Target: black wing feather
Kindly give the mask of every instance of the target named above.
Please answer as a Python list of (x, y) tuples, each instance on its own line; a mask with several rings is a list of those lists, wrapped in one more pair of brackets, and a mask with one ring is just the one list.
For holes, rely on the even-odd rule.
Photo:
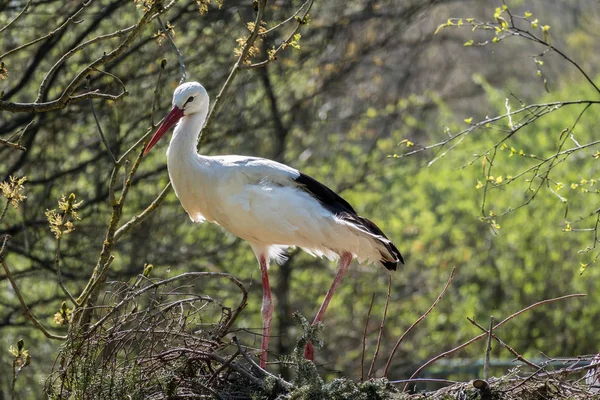
[(294, 181), (299, 184), (302, 189), (313, 196), (315, 198), (329, 211), (337, 215), (344, 212), (357, 215), (356, 211), (353, 208), (348, 202), (332, 190), (315, 179), (299, 171), (299, 177), (295, 178)]
[(358, 215), (351, 205), (344, 199), (332, 190), (312, 177), (300, 172), (298, 177), (294, 179), (301, 189), (308, 193), (316, 199), (329, 211), (338, 217), (372, 234), (383, 237), (388, 241), (382, 242), (390, 254), (395, 257), (394, 262), (382, 254), (382, 259), (379, 261), (389, 270), (397, 270), (398, 261), (404, 264), (403, 258), (396, 246), (391, 242), (378, 226), (368, 219)]

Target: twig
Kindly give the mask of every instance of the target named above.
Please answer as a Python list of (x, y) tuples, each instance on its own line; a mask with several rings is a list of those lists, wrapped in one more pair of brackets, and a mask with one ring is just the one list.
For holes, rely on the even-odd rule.
[[(234, 362), (233, 361), (230, 365), (231, 368), (242, 375), (251, 382), (259, 387), (264, 387), (264, 381), (260, 379), (253, 375), (248, 371), (240, 365)], [(226, 363), (228, 360), (214, 353), (209, 353), (208, 356), (218, 362), (222, 364)], [(184, 351), (194, 353), (195, 351), (191, 349), (184, 349)]]
[[(0, 213), (0, 222), (3, 219), (8, 209), (10, 202), (11, 201), (7, 199), (7, 200), (1, 212)], [(5, 240), (6, 242), (6, 238), (9, 236), (5, 236)], [(4, 246), (3, 247), (4, 249)]]
[(0, 144), (19, 150), (24, 151), (26, 150), (26, 148), (16, 143), (11, 142), (7, 140), (3, 139), (0, 138)]
[(55, 29), (47, 34), (15, 48), (9, 50), (0, 56), (0, 60), (4, 59), (13, 53), (21, 50), (41, 41), (49, 38), (53, 36), (62, 30), (67, 26), (74, 21), (78, 14), (82, 12), (89, 3), (82, 2), (81, 7), (72, 14), (69, 18)]
[(445, 294), (447, 290), (453, 279), (455, 272), (456, 268), (453, 268), (445, 286), (436, 299), (426, 312), (413, 323), (403, 334), (398, 340), (395, 345), (389, 357), (384, 370), (383, 376), (387, 378), (388, 371), (392, 360), (397, 350), (402, 342), (409, 332), (410, 332), (423, 320), (427, 317), (439, 302)]
[(30, 6), (32, 2), (32, 0), (28, 0), (26, 4), (19, 14), (16, 15), (8, 24), (1, 28), (0, 29), (0, 33), (1, 33), (7, 29), (26, 13)]
[(16, 144), (20, 144), (23, 137), (28, 128), (32, 125), (36, 118), (32, 118), (25, 126), (24, 128), (18, 130), (6, 139), (11, 142), (18, 134), (18, 140), (17, 138)]
[(121, 87), (123, 92), (127, 92), (127, 89), (123, 81), (116, 75), (104, 70), (97, 68), (93, 68), (93, 71), (95, 71), (108, 76), (112, 78), (119, 83)]
[(367, 375), (369, 379), (372, 378), (372, 373), (379, 351), (387, 314), (391, 292), (392, 280), (392, 275), (388, 272), (388, 288), (386, 300), (382, 320), (379, 331), (376, 347), (369, 370)]
[[(507, 113), (497, 116), (488, 118), (473, 124), (467, 128), (444, 140), (428, 146), (421, 146), (421, 147), (406, 153), (399, 155), (399, 157), (405, 157), (444, 146), (477, 129), (484, 127), (488, 124), (492, 124), (508, 117)], [(542, 109), (545, 111), (540, 115), (536, 115), (536, 119), (561, 108), (565, 106), (584, 104), (600, 104), (600, 100), (576, 100), (574, 101), (561, 101), (537, 104), (531, 104), (511, 112), (512, 116), (532, 110)], [(516, 130), (523, 125), (518, 125), (514, 127)]]
[[(435, 356), (420, 367), (413, 373), (410, 379), (414, 378), (427, 367), (440, 359), (447, 357), (449, 355), (466, 347), (482, 338), (487, 337), (487, 332), (485, 332), (452, 349)], [(541, 305), (566, 299), (577, 297), (585, 297), (587, 294), (571, 294), (555, 298), (543, 300), (535, 303), (509, 316), (493, 327), (494, 331), (519, 315)], [(408, 385), (403, 388), (406, 390)]]
[(412, 378), (414, 379), (397, 380), (393, 381), (389, 381), (390, 384), (408, 383), (417, 382), (429, 382), (440, 383), (451, 384), (449, 385), (460, 383), (459, 381), (448, 380), (446, 379), (424, 378)]
[(369, 321), (374, 301), (375, 295), (375, 293), (373, 293), (368, 311), (364, 329), (362, 342), (361, 363), (361, 382), (365, 381), (364, 380), (364, 362), (365, 356), (366, 340)]
[[(93, 104), (93, 101), (90, 97), (89, 102), (92, 111), (95, 122), (102, 141), (108, 153), (113, 161), (114, 164), (118, 163), (114, 155), (111, 150), (108, 142), (103, 132), (102, 128), (100, 124)], [(86, 88), (89, 92), (90, 89), (89, 84), (90, 79), (89, 74), (86, 80)]]
[(4, 253), (8, 240), (11, 237), (8, 235), (4, 235), (2, 243), (2, 246), (0, 246), (0, 260), (3, 259), (4, 255)]
[(132, 179), (136, 172), (141, 162), (143, 155), (143, 151), (139, 148), (137, 157), (132, 165), (122, 189), (118, 200), (115, 199), (113, 189), (117, 174), (124, 156), (120, 158), (113, 168), (109, 184), (109, 198), (111, 201), (112, 211), (110, 220), (103, 243), (99, 258), (91, 276), (86, 286), (76, 301), (84, 307), (78, 322), (79, 327), (89, 324), (90, 312), (89, 304), (95, 302), (98, 295), (100, 286), (105, 280), (110, 265), (114, 258), (112, 251), (115, 244), (115, 236), (119, 222), (122, 216), (124, 204), (132, 184)]
[(215, 371), (206, 383), (206, 385), (210, 385), (210, 384), (218, 375), (221, 372), (231, 364), (241, 353), (239, 349), (238, 349), (232, 356), (216, 370)]
[(153, 128), (154, 128), (158, 125), (155, 124), (155, 114), (158, 102), (159, 90), (161, 83), (161, 79), (165, 68), (167, 64), (167, 60), (166, 59), (162, 59), (160, 65), (159, 73), (157, 79), (156, 85), (155, 87), (153, 100), (151, 112), (151, 123)]
[[(76, 90), (90, 72), (122, 55), (133, 43), (141, 33), (143, 29), (155, 16), (156, 10), (158, 6), (158, 2), (153, 4), (143, 15), (138, 22), (131, 30), (125, 39), (113, 50), (98, 58), (81, 70), (71, 81), (63, 91), (59, 98), (52, 101), (41, 103), (37, 102), (31, 103), (17, 103), (5, 101), (0, 101), (0, 110), (4, 110), (12, 112), (21, 112), (36, 113), (52, 111), (66, 107), (70, 102), (85, 100), (89, 98), (102, 98), (116, 101), (129, 94), (125, 91), (117, 95), (113, 95), (97, 92), (97, 91), (85, 93), (80, 95), (73, 95)], [(82, 11), (87, 4), (84, 2), (82, 7), (70, 17), (67, 21), (54, 31), (45, 36), (27, 44), (11, 50), (0, 57), (0, 59), (13, 52), (53, 35), (73, 20), (78, 13)]]
[[(296, 34), (301, 26), (305, 24), (306, 19), (315, 0), (309, 0), (301, 6), (301, 7), (291, 18), (295, 17), (306, 4), (309, 3), (304, 13), (301, 17), (297, 17), (297, 23), (293, 30), (288, 36), (274, 51), (269, 54), (269, 58), (260, 62), (255, 63), (248, 65), (242, 65), (241, 68), (244, 69), (252, 69), (266, 66), (268, 64), (272, 61), (276, 59), (277, 55), (281, 51), (286, 48), (293, 39)], [(273, 30), (277, 28), (277, 26), (272, 28), (267, 31), (261, 34), (264, 35)], [(282, 23), (282, 24), (288, 21), (289, 19)]]
[[(184, 347), (185, 348), (178, 348), (170, 349), (160, 354), (164, 355), (167, 353), (174, 353), (174, 352), (195, 354), (203, 357), (207, 357), (212, 359), (222, 364), (227, 363), (227, 359), (213, 352), (206, 352)], [(254, 384), (259, 387), (264, 387), (264, 381), (253, 375), (248, 371), (240, 365), (232, 361), (229, 366), (234, 370), (242, 375), (247, 379)]]
[(99, 327), (109, 318), (124, 305), (129, 304), (130, 299), (137, 297), (146, 292), (168, 284), (178, 280), (192, 279), (196, 277), (220, 277), (228, 279), (238, 287), (242, 293), (242, 298), (236, 310), (232, 315), (226, 325), (232, 323), (235, 319), (240, 311), (244, 308), (247, 301), (247, 291), (241, 282), (232, 275), (220, 272), (188, 272), (176, 276), (153, 283), (127, 296), (116, 305), (105, 315), (89, 328), (88, 334), (92, 332)]
[(309, 2), (312, 3), (312, 0), (307, 0), (289, 17), (283, 21), (270, 28), (263, 32), (262, 33), (263, 36), (274, 31), (278, 29), (282, 26), (294, 19), (304, 8)]
[(584, 297), (587, 295), (580, 293), (578, 294), (572, 294), (550, 299), (543, 300), (535, 303), (513, 314), (506, 318), (496, 325), (493, 329), (497, 329), (502, 326), (510, 320), (523, 313), (528, 311), (541, 305), (566, 299), (576, 297)]
[(250, 357), (247, 353), (241, 346), (237, 338), (237, 336), (233, 336), (232, 339), (238, 348), (238, 350), (243, 357), (250, 363), (251, 367), (261, 374), (262, 376), (266, 375), (267, 371), (261, 367), (255, 362)]
[(490, 323), (489, 327), (487, 344), (486, 349), (485, 355), (484, 372), (484, 380), (487, 381), (489, 376), (490, 363), (490, 359), (492, 347), (492, 342), (494, 322), (494, 317), (490, 315)]
[(60, 254), (61, 236), (56, 241), (56, 245), (55, 258), (54, 263), (57, 274), (59, 285), (65, 294), (71, 301), (75, 307), (80, 306), (75, 299), (67, 289), (64, 284), (62, 277), (60, 258)]
[(49, 80), (53, 73), (69, 58), (79, 51), (95, 43), (103, 40), (122, 36), (126, 34), (132, 30), (136, 28), (136, 24), (129, 27), (109, 34), (103, 35), (98, 36), (80, 44), (67, 52), (47, 71), (38, 90), (38, 95), (35, 101), (36, 103), (40, 102), (44, 93)]
[(23, 309), (25, 317), (31, 321), (35, 327), (43, 333), (47, 338), (61, 340), (65, 340), (68, 338), (66, 336), (56, 335), (46, 330), (38, 321), (34, 316), (29, 308), (26, 303), (21, 292), (14, 279), (4, 258), (2, 257), (0, 260), (7, 277)]
[(600, 94), (600, 89), (578, 63), (573, 60), (561, 51), (546, 41), (541, 39), (527, 31), (524, 31), (517, 27), (513, 24), (511, 28), (517, 35), (546, 46), (557, 53), (576, 68), (592, 86), (596, 91), (596, 92)]
[(160, 205), (163, 201), (168, 193), (170, 193), (171, 183), (169, 182), (164, 188), (161, 192), (147, 208), (139, 214), (133, 217), (116, 231), (114, 238), (115, 242), (122, 238), (120, 237), (130, 231), (131, 229), (145, 221)]
[[(496, 334), (492, 334), (493, 338), (502, 346), (515, 356), (516, 359), (533, 368), (539, 369), (540, 366), (532, 362), (527, 360), (510, 346), (504, 342), (499, 338), (498, 338)], [(483, 327), (474, 320), (468, 317), (467, 316), (467, 320), (471, 323), (476, 326), (484, 332), (488, 333), (487, 329)]]
[(285, 388), (288, 389), (292, 388), (292, 385), (288, 382), (279, 377), (275, 376), (259, 366), (247, 353), (247, 352), (243, 350), (236, 336), (233, 336), (232, 340), (234, 341), (243, 357), (249, 362), (251, 366), (263, 376), (266, 376), (276, 380), (279, 383)]
[(538, 375), (540, 377), (549, 377), (559, 375), (569, 375), (587, 371), (598, 367), (598, 364), (592, 363), (589, 364), (585, 366), (574, 368), (565, 368), (558, 370), (550, 372), (546, 372)]
[(199, 145), (203, 142), (203, 138), (210, 128), (217, 112), (221, 105), (225, 93), (233, 81), (243, 64), (247, 56), (250, 49), (253, 45), (258, 35), (266, 4), (266, 0), (258, 0), (258, 10), (254, 24), (254, 28), (247, 40), (245, 45), (242, 49), (238, 58), (216, 98), (208, 115), (204, 126), (201, 131), (199, 137)]
[(523, 385), (535, 376), (545, 368), (545, 366), (543, 367), (539, 367), (535, 372), (531, 374), (516, 385), (506, 391), (512, 391)]
[(181, 78), (179, 84), (185, 83), (186, 78), (186, 70), (183, 57), (176, 44), (175, 43), (173, 38), (169, 31), (163, 23), (160, 17), (161, 16), (157, 16), (157, 21), (168, 38), (174, 49), (177, 55), (179, 64), (181, 71)]

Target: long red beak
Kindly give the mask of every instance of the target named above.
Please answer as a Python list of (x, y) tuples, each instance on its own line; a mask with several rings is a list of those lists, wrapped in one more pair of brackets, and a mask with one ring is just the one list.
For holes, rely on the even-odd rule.
[(184, 111), (176, 106), (171, 110), (171, 111), (166, 117), (163, 122), (159, 127), (146, 147), (143, 154), (146, 155), (155, 144), (163, 137), (165, 133), (183, 117)]

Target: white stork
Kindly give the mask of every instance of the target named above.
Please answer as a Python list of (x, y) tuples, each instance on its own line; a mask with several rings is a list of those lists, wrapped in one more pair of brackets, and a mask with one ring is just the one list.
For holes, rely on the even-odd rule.
[[(209, 97), (204, 87), (196, 82), (186, 82), (175, 89), (172, 103), (173, 107), (144, 150), (145, 155), (174, 124), (178, 122), (166, 153), (169, 176), (176, 194), (192, 221), (217, 223), (233, 234), (249, 242), (259, 262), (263, 287), (262, 310), (263, 325), (260, 364), (263, 369), (266, 365), (273, 305), (267, 272), (270, 260), (283, 261), (285, 250), (291, 246), (297, 246), (314, 256), (340, 259), (338, 272), (314, 320), (313, 326), (321, 320), (334, 293), (353, 258), (357, 258), (359, 262), (380, 263), (389, 270), (395, 270), (403, 259), (397, 248), (373, 222), (358, 215), (349, 203), (323, 184), (291, 167), (268, 159), (233, 155), (223, 156), (202, 156), (196, 151), (199, 134), (206, 120), (209, 108)], [(309, 342), (305, 349), (305, 357), (312, 360), (314, 356), (313, 346)]]

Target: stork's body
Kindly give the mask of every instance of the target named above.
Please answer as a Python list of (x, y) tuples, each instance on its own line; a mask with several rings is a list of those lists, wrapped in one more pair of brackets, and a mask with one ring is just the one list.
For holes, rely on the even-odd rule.
[[(208, 96), (201, 84), (190, 82), (179, 86), (174, 93), (173, 108), (146, 148), (146, 153), (176, 121), (180, 121), (176, 127), (167, 152), (167, 161), (170, 180), (182, 205), (192, 220), (196, 222), (206, 221), (216, 223), (235, 235), (249, 242), (259, 262), (263, 286), (263, 333), (261, 366), (265, 366), (273, 307), (267, 272), (269, 259), (282, 260), (285, 249), (290, 246), (299, 247), (313, 255), (335, 259), (340, 258), (340, 269), (315, 319), (315, 324), (320, 321), (335, 290), (353, 258), (357, 258), (359, 262), (380, 263), (390, 270), (395, 270), (402, 258), (398, 250), (372, 222), (359, 216), (347, 202), (324, 185), (292, 168), (277, 162), (260, 158), (240, 156), (203, 156), (197, 153), (196, 148), (199, 134), (208, 114)], [(307, 357), (312, 358), (312, 344), (304, 351)]]

